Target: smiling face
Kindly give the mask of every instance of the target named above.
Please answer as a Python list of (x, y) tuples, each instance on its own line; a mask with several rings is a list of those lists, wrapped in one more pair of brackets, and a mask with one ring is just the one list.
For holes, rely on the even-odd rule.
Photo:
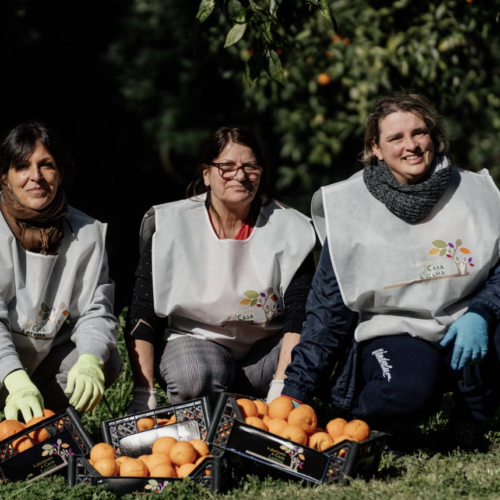
[[(237, 172), (234, 178), (227, 180), (222, 178), (216, 166), (210, 166), (204, 170), (203, 175), (205, 186), (210, 187), (212, 201), (216, 206), (221, 204), (227, 207), (232, 207), (250, 205), (256, 194), (260, 183), (260, 178), (250, 180), (240, 167)], [(238, 166), (256, 164), (257, 162), (253, 152), (250, 148), (237, 143), (229, 142), (217, 157), (213, 161), (213, 163), (236, 163)]]
[(421, 117), (411, 112), (397, 111), (386, 116), (379, 121), (379, 139), (378, 144), (372, 141), (372, 149), (377, 158), (384, 161), (396, 179), (402, 184), (416, 184), (422, 181), (430, 167), (434, 158), (435, 148), (428, 127)]
[(3, 175), (2, 179), (5, 185), (9, 187), (16, 198), (26, 207), (35, 210), (41, 210), (47, 207), (55, 198), (58, 188), (62, 181), (62, 177), (52, 156), (44, 147), (40, 142), (37, 142), (35, 149), (29, 158), (25, 161), (15, 165), (11, 165), (7, 173)]

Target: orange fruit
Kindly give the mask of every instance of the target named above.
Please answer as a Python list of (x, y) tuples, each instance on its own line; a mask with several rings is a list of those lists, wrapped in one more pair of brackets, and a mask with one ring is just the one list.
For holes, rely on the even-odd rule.
[(326, 73), (320, 73), (317, 78), (318, 84), (322, 86), (325, 86), (331, 83), (331, 77)]
[(269, 432), (270, 432), (279, 436), (282, 436), (282, 433), (284, 430), (288, 425), (289, 424), (285, 420), (277, 418), (273, 418), (275, 419), (270, 419), (268, 423), (267, 424)]
[(344, 434), (341, 435), (334, 439), (334, 443), (335, 445), (340, 443), (343, 441), (347, 440), (354, 441), (354, 440), (351, 436)]
[(147, 465), (150, 472), (157, 465), (163, 464), (172, 465), (171, 459), (170, 458), (167, 454), (163, 453), (154, 453), (150, 455), (149, 454), (147, 461)]
[(293, 409), (290, 413), (288, 417), (288, 424), (296, 426), (301, 428), (308, 434), (314, 431), (317, 425), (317, 417), (315, 412), (313, 408), (308, 405), (303, 404)]
[(340, 418), (335, 418), (327, 423), (326, 429), (325, 429), (328, 434), (334, 439), (338, 437), (344, 433), (344, 428), (347, 423), (346, 419)]
[(143, 431), (148, 430), (153, 428), (155, 423), (153, 417), (146, 417), (138, 420), (137, 421), (137, 427), (139, 431)]
[(104, 443), (97, 443), (91, 450), (90, 455), (90, 459), (95, 462), (101, 459), (105, 458), (109, 458), (114, 460), (116, 458), (116, 454), (114, 448), (110, 444)]
[(197, 459), (195, 463), (195, 466), (197, 466), (206, 459), (210, 457), (213, 457), (213, 455), (205, 455), (207, 456), (202, 456)]
[(323, 451), (333, 446), (334, 444), (334, 440), (328, 433), (324, 432), (313, 433), (309, 438), (309, 447), (310, 447), (319, 451)]
[(269, 418), (269, 415), (263, 415), (262, 418), (263, 422), (267, 425), (268, 425), (269, 421), (272, 420), (270, 416)]
[(188, 463), (181, 465), (178, 469), (177, 474), (179, 478), (185, 478), (189, 476), (193, 471), (196, 467), (196, 465), (192, 463)]
[(348, 435), (352, 437), (356, 441), (361, 442), (369, 438), (370, 434), (370, 427), (362, 420), (357, 419), (349, 422), (345, 425), (343, 432)]
[(306, 432), (301, 428), (296, 426), (288, 425), (286, 426), (282, 433), (282, 437), (303, 445), (306, 445), (308, 440)]
[(157, 420), (158, 426), (162, 426), (169, 425), (170, 423), (170, 419), (164, 418), (158, 418)]
[(198, 457), (203, 457), (209, 454), (209, 448), (206, 442), (202, 440), (198, 439), (193, 439), (189, 441), (193, 446), (195, 449)]
[(197, 454), (195, 448), (191, 443), (185, 441), (181, 441), (174, 444), (171, 449), (169, 455), (172, 463), (178, 466), (182, 466), (182, 465), (195, 462), (197, 458)]
[(264, 415), (268, 416), (268, 412), (269, 410), (268, 405), (264, 402), (260, 400), (254, 400), (254, 404), (257, 406), (258, 414), (257, 416), (262, 419)]
[[(45, 440), (50, 437), (49, 432), (44, 428), (42, 428), (32, 432), (28, 435), (36, 442), (34, 443), (39, 443)], [(49, 418), (45, 416), (39, 417), (34, 417), (25, 425), (28, 427), (35, 425), (41, 421), (47, 418)]]
[(118, 476), (120, 468), (114, 459), (108, 458), (104, 458), (93, 462), (93, 466), (101, 476)]
[(267, 431), (269, 430), (267, 425), (263, 422), (263, 420), (257, 417), (248, 417), (245, 419), (245, 423), (251, 426)]
[(150, 474), (151, 477), (177, 477), (176, 471), (175, 470), (173, 466), (168, 464), (157, 464), (151, 469)]
[(171, 424), (178, 422), (177, 421), (175, 413), (174, 416), (173, 414), (169, 421), (170, 425)]
[(115, 461), (119, 463), (120, 464), (121, 464), (125, 461), (129, 459), (131, 457), (124, 456), (120, 456), (116, 458)]
[(149, 461), (150, 455), (144, 454), (138, 457), (138, 459), (142, 461), (146, 466), (148, 469), (148, 474), (149, 472)]
[(268, 415), (272, 418), (279, 418), (287, 421), (288, 416), (294, 408), (292, 400), (283, 396), (274, 399), (269, 405)]
[(152, 453), (163, 453), (169, 455), (172, 447), (177, 441), (175, 438), (167, 436), (161, 437), (155, 440), (152, 447)]
[(119, 475), (122, 477), (147, 477), (148, 471), (146, 464), (141, 460), (133, 458), (130, 458), (121, 464)]
[(258, 414), (258, 408), (254, 402), (254, 401), (245, 398), (241, 398), (236, 401), (239, 407), (244, 419), (245, 419), (252, 416), (256, 417)]
[(11, 419), (9, 420), (5, 420), (0, 423), (0, 442), (23, 430), (27, 427), (24, 424), (16, 420)]
[(15, 450), (19, 453), (20, 453), (34, 446), (33, 442), (30, 440), (28, 436), (25, 436), (18, 439), (14, 440), (12, 444)]

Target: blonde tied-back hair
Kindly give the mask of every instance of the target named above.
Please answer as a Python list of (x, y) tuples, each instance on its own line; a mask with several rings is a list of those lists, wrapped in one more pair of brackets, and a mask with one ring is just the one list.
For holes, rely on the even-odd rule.
[(408, 90), (392, 92), (381, 98), (375, 105), (367, 118), (364, 139), (364, 149), (362, 153), (360, 161), (366, 164), (376, 163), (378, 160), (373, 151), (372, 146), (372, 140), (378, 145), (380, 137), (380, 123), (382, 119), (392, 113), (400, 111), (405, 112), (411, 112), (422, 118), (426, 124), (428, 128), (435, 147), (436, 153), (443, 153), (448, 148), (448, 140), (445, 133), (443, 120), (429, 100), (425, 97), (421, 95)]

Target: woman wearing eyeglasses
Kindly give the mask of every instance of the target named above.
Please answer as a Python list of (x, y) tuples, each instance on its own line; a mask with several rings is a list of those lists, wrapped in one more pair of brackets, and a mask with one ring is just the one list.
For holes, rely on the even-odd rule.
[(219, 392), (230, 391), (271, 399), (280, 395), (292, 348), (298, 343), (308, 291), (314, 270), (313, 248), (316, 238), (309, 220), (301, 214), (274, 201), (270, 196), (269, 173), (256, 140), (248, 131), (238, 127), (222, 127), (215, 132), (205, 148), (196, 179), (188, 189), (188, 199), (153, 207), (145, 216), (141, 230), (141, 258), (136, 274), (136, 283), (126, 328), (127, 344), (134, 374), (134, 399), (127, 413), (156, 408), (155, 375), (160, 384), (165, 384), (170, 402), (175, 403), (207, 395), (214, 400)]

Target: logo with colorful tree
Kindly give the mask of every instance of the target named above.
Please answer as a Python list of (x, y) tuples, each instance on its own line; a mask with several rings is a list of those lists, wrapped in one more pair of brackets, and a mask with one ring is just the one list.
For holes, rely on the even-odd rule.
[(267, 293), (261, 292), (260, 293), (254, 290), (248, 290), (244, 292), (245, 298), (240, 301), (238, 305), (253, 307), (262, 308), (265, 314), (266, 322), (270, 320), (275, 314), (280, 312), (278, 300), (278, 296), (273, 292), (273, 287), (268, 287)]
[(473, 259), (471, 255), (471, 251), (466, 247), (462, 245), (462, 239), (457, 239), (454, 244), (452, 243), (447, 243), (443, 240), (438, 239), (432, 242), (433, 247), (428, 252), (429, 255), (439, 255), (440, 257), (445, 256), (450, 259), (452, 259), (457, 269), (458, 275), (463, 276), (469, 275), (468, 267), (474, 267)]
[(61, 439), (57, 439), (56, 443), (50, 444), (44, 444), (42, 447), (43, 451), (41, 456), (47, 456), (58, 455), (64, 458), (68, 457), (69, 455), (73, 455), (72, 449), (71, 449), (69, 444), (63, 443)]
[(163, 483), (153, 479), (149, 480), (147, 485), (143, 489), (148, 490), (157, 493), (161, 493), (169, 483), (170, 482), (166, 481)]
[(289, 447), (285, 445), (281, 445), (280, 448), (281, 449), (290, 456), (291, 461), (290, 468), (295, 471), (298, 471), (298, 469), (302, 469), (304, 463), (305, 457), (303, 454), (304, 449), (303, 448), (291, 446)]
[(61, 326), (63, 322), (68, 318), (69, 312), (66, 308), (65, 302), (60, 302), (58, 307), (53, 306), (52, 308), (44, 303), (41, 304), (40, 309), (38, 315), (43, 321), (47, 320), (54, 323), (59, 327)]

